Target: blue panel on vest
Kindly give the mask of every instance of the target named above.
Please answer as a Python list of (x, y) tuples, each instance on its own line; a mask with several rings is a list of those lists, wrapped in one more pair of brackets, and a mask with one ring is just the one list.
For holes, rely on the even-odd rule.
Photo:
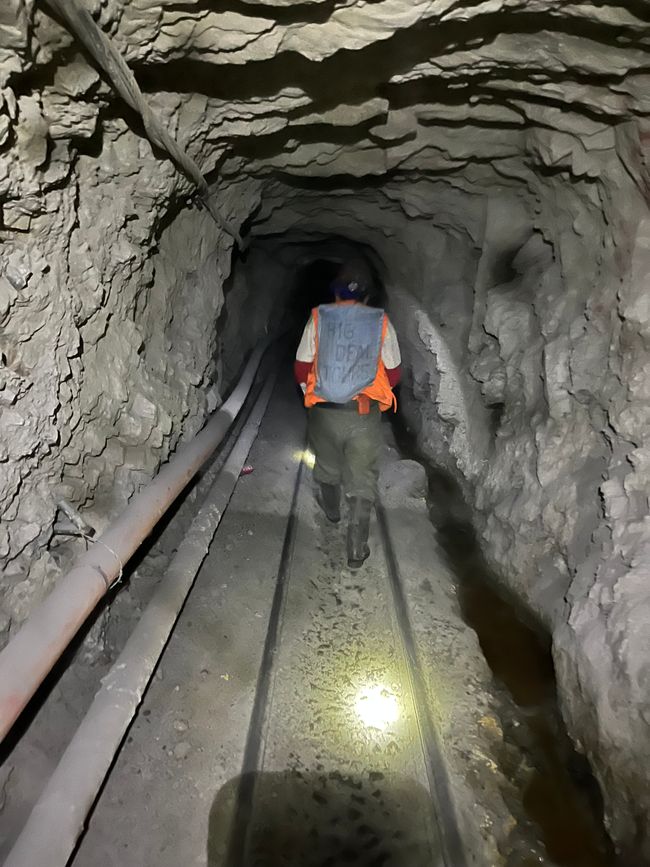
[(384, 311), (356, 304), (351, 306), (335, 305), (322, 305), (318, 310), (318, 340), (317, 379), (315, 385), (315, 394), (328, 402), (345, 403), (354, 398), (375, 380), (381, 351)]

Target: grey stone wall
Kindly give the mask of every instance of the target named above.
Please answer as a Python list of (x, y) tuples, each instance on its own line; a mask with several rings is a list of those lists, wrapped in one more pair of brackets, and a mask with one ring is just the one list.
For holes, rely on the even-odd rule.
[(152, 108), (209, 177), (220, 214), (252, 235), (250, 251), (233, 259), (232, 240), (188, 200), (193, 187), (145, 138), (141, 125), (63, 26), (32, 0), (7, 0), (0, 15), (0, 565), (0, 629), (5, 640), (83, 544), (55, 533), (58, 500), (63, 495), (100, 529), (182, 438), (197, 429), (254, 341), (274, 325), (298, 260), (332, 236), (363, 247), (382, 277), (404, 349), (406, 376), (401, 405), (430, 460), (455, 475), (466, 495), (487, 555), (512, 590), (542, 617), (552, 632), (562, 706), (572, 737), (590, 758), (603, 787), (611, 832), (620, 845), (648, 858), (650, 769), (648, 519), (648, 320), (648, 73), (647, 18), (641, 4), (455, 2), (235, 3), (232, 7), (111, 0), (87, 6), (135, 70)]

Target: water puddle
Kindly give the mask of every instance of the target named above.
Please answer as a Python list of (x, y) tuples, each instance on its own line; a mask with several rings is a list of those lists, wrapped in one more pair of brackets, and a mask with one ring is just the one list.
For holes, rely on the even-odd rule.
[[(476, 633), (483, 652), (496, 681), (504, 739), (504, 754), (498, 757), (501, 769), (521, 793), (521, 804), (513, 806), (513, 813), (519, 812), (531, 832), (530, 853), (513, 852), (508, 863), (512, 867), (528, 867), (550, 862), (561, 867), (621, 867), (612, 844), (604, 829), (602, 795), (586, 759), (576, 752), (563, 724), (558, 705), (550, 636), (516, 600), (507, 597), (485, 563), (473, 531), (465, 517), (467, 512), (456, 484), (446, 473), (430, 470), (428, 474), (430, 515), (457, 581), (459, 600), (464, 618)], [(411, 438), (395, 425), (394, 433), (404, 456), (425, 463), (414, 447)]]
[[(602, 800), (599, 788), (586, 760), (576, 752), (565, 730), (558, 708), (550, 639), (536, 623), (529, 622), (516, 603), (498, 592), (469, 528), (452, 524), (439, 527), (439, 536), (458, 580), (459, 598), (465, 620), (476, 632), (485, 657), (503, 692), (502, 717), (505, 741), (524, 753), (532, 773), (519, 780), (517, 768), (510, 769), (513, 780), (523, 790), (523, 807), (528, 818), (535, 823), (549, 858), (560, 867), (612, 867), (617, 863), (612, 845), (604, 830)], [(533, 857), (527, 862), (531, 865), (539, 862)], [(509, 760), (504, 757), (505, 771)]]

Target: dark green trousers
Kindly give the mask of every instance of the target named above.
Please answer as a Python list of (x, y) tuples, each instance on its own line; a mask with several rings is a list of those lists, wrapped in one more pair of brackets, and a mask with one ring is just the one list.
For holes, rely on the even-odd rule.
[(378, 405), (374, 403), (369, 414), (360, 416), (355, 406), (350, 408), (322, 408), (317, 405), (308, 411), (308, 434), (310, 446), (315, 456), (314, 476), (317, 482), (336, 485), (341, 484), (346, 495), (375, 501), (379, 458), (383, 441), (381, 426), (381, 414)]

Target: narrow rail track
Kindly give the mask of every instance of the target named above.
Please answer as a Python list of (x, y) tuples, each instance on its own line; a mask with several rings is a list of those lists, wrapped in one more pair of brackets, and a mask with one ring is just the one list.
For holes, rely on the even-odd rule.
[(349, 864), (370, 867), (462, 867), (466, 863), (426, 681), (420, 662), (392, 534), (390, 510), (379, 504), (372, 532), (373, 556), (359, 573), (348, 570), (344, 559), (344, 526), (329, 526), (314, 505), (304, 439), (304, 414), (287, 379), (279, 382), (250, 457), (256, 471), (241, 479), (144, 702), (72, 861), (75, 867), (134, 867), (206, 864), (210, 867), (323, 867)]
[[(294, 863), (307, 865), (348, 864), (460, 867), (466, 863), (444, 765), (430, 709), (390, 531), (389, 516), (380, 501), (377, 505), (377, 533), (385, 559), (374, 566), (373, 582), (383, 572), (370, 612), (383, 597), (386, 622), (379, 624), (384, 652), (367, 657), (368, 665), (357, 664), (377, 637), (370, 628), (359, 638), (359, 618), (366, 574), (348, 572), (340, 556), (342, 535), (321, 525), (326, 568), (309, 581), (307, 609), (314, 613), (311, 632), (305, 637), (303, 618), (293, 618), (296, 609), (304, 610), (304, 570), (296, 568), (294, 554), (299, 535), (301, 497), (309, 497), (308, 475), (302, 459), (295, 484), (264, 647), (225, 857), (213, 862), (231, 867), (283, 863), (287, 853), (277, 849), (277, 841), (295, 821), (301, 829), (297, 838), (307, 844)], [(298, 710), (308, 754), (299, 746), (283, 749), (286, 708), (295, 708), (301, 694), (311, 708)], [(318, 659), (324, 655), (334, 658), (338, 678), (327, 684), (317, 682)], [(403, 775), (403, 760), (423, 783), (420, 792)], [(306, 672), (317, 675), (304, 691), (294, 686)], [(269, 813), (277, 812), (277, 803), (283, 804), (274, 827), (269, 827)], [(291, 643), (290, 664), (285, 666), (284, 638)], [(329, 634), (313, 630), (317, 622), (330, 623)], [(348, 744), (332, 755), (332, 743)], [(295, 636), (295, 620), (301, 621), (301, 636)], [(407, 811), (407, 805), (414, 807), (417, 822)], [(382, 671), (382, 660), (393, 657)], [(393, 792), (397, 774), (399, 794)], [(383, 634), (387, 625), (393, 634)]]

